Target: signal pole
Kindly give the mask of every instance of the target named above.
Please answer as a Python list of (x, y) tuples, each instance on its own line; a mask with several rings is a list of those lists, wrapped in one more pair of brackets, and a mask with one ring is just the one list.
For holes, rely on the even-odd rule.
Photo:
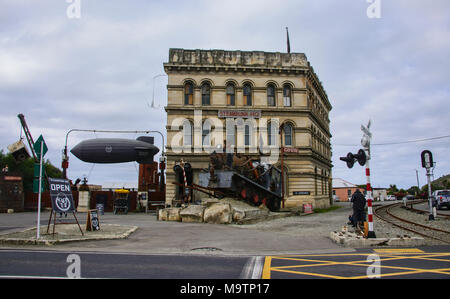
[(370, 143), (372, 136), (370, 130), (371, 121), (369, 120), (367, 127), (361, 125), (361, 129), (364, 133), (361, 140), (361, 144), (364, 148), (367, 153), (367, 158), (365, 166), (366, 168), (366, 177), (367, 181), (366, 190), (367, 194), (366, 196), (368, 207), (368, 233), (367, 238), (376, 238), (373, 225), (373, 221), (372, 200), (373, 200), (372, 195), (372, 190), (370, 180), (370, 171), (369, 162), (371, 158), (370, 155)]
[(431, 175), (431, 171), (430, 171), (433, 166), (433, 159), (432, 154), (429, 150), (426, 150), (422, 151), (421, 156), (422, 167), (426, 169), (428, 186), (428, 190), (429, 208), (429, 220), (436, 220), (434, 219), (433, 210), (433, 202), (432, 198), (431, 181), (430, 179)]

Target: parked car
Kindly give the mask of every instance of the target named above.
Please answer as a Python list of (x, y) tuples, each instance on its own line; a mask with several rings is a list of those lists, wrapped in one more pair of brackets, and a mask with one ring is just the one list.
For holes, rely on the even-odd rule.
[(396, 200), (396, 197), (393, 195), (388, 195), (386, 199), (387, 201), (391, 201)]
[(449, 208), (450, 210), (450, 190), (438, 190), (434, 191), (432, 196), (435, 201), (437, 209), (439, 210), (444, 206), (446, 206), (448, 210)]
[(416, 198), (412, 195), (407, 195), (401, 199), (406, 200), (404, 199), (408, 200), (413, 200)]

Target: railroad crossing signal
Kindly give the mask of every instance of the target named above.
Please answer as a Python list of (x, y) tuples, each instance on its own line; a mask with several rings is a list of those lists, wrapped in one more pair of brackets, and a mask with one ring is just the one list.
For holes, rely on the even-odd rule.
[(422, 168), (426, 168), (427, 174), (428, 188), (429, 206), (430, 212), (429, 216), (429, 220), (434, 220), (433, 207), (433, 202), (431, 186), (431, 178), (430, 180), (431, 172), (430, 170), (434, 165), (432, 154), (430, 150), (425, 150), (421, 152), (421, 156)]
[(350, 152), (348, 153), (346, 157), (340, 157), (340, 161), (341, 160), (347, 163), (348, 168), (352, 168), (356, 160), (362, 166), (364, 166), (367, 160), (367, 155), (366, 155), (364, 150), (362, 149), (360, 149), (357, 154), (353, 154)]
[(422, 167), (425, 168), (432, 168), (433, 166), (433, 160), (432, 153), (428, 150), (424, 150), (423, 152), (422, 150), (421, 157)]

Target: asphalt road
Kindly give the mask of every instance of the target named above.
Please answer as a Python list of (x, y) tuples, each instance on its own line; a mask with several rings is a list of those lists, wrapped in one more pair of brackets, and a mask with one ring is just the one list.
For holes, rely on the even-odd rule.
[(76, 252), (46, 251), (7, 249), (9, 250), (0, 250), (0, 278), (104, 278), (143, 279), (228, 279), (251, 278), (244, 275), (251, 275), (251, 269), (247, 269), (249, 266), (253, 268), (250, 257), (237, 257), (182, 255), (143, 255), (123, 253), (123, 254)]
[[(239, 257), (208, 255), (157, 255), (122, 253), (74, 252), (9, 249), (0, 250), (0, 278), (38, 278), (141, 279), (211, 280), (266, 279), (311, 279), (324, 278), (331, 279), (380, 278), (396, 279), (401, 278), (449, 279), (450, 275), (450, 245), (416, 248), (392, 248), (360, 249), (351, 253), (310, 254)], [(259, 291), (263, 287), (260, 280)]]

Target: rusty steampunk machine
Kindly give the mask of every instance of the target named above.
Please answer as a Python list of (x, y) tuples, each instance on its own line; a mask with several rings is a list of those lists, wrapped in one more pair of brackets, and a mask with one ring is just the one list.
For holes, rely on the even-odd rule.
[(232, 197), (246, 202), (255, 206), (265, 205), (270, 211), (277, 211), (280, 209), (282, 197), (281, 182), (281, 171), (275, 166), (261, 162), (261, 159), (253, 159), (243, 155), (226, 153), (219, 153), (215, 151), (210, 155), (209, 169), (205, 169), (199, 173), (198, 185), (193, 183), (193, 179), (192, 168), (190, 164), (182, 161), (173, 167), (177, 181), (182, 183), (173, 183), (179, 187), (177, 192), (184, 202), (189, 202), (194, 190), (207, 194), (216, 198)]

